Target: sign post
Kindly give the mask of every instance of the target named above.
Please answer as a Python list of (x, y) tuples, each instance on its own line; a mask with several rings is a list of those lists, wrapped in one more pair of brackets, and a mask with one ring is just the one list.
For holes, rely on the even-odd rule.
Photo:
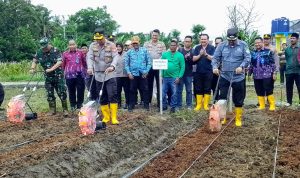
[(164, 59), (153, 59), (153, 70), (159, 70), (159, 85), (160, 97), (159, 95), (160, 101), (160, 112), (161, 116), (163, 114), (162, 107), (163, 107), (162, 104), (162, 70), (164, 70), (168, 69), (168, 60)]

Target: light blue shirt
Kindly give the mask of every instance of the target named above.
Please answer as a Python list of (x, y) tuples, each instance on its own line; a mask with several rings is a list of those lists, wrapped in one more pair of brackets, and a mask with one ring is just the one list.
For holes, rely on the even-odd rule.
[(124, 57), (125, 63), (125, 69), (127, 73), (127, 74), (131, 74), (134, 76), (139, 76), (143, 74), (147, 74), (151, 68), (152, 64), (151, 61), (152, 61), (149, 53), (146, 48), (142, 47), (137, 48), (139, 49), (135, 49), (133, 48), (128, 51), (127, 52)]

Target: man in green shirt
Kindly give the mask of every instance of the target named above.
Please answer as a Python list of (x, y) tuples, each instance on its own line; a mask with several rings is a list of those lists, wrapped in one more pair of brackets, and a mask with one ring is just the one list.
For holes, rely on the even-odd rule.
[(161, 58), (164, 59), (168, 60), (168, 68), (167, 70), (163, 70), (162, 74), (163, 80), (163, 92), (162, 90), (163, 96), (163, 110), (167, 110), (167, 101), (166, 96), (169, 90), (170, 90), (171, 94), (171, 104), (170, 102), (171, 108), (171, 113), (174, 113), (177, 105), (177, 98), (176, 93), (177, 85), (179, 84), (180, 80), (184, 74), (185, 68), (185, 64), (184, 57), (181, 53), (177, 51), (178, 43), (176, 40), (172, 40), (170, 46), (170, 50), (166, 52), (163, 53)]
[[(288, 106), (292, 105), (293, 91), (294, 82), (295, 82), (297, 87), (299, 98), (299, 99), (300, 100), (300, 62), (298, 59), (299, 46), (297, 45), (299, 37), (299, 34), (297, 33), (292, 33), (291, 37), (290, 38), (291, 45), (285, 50), (286, 66), (286, 86), (287, 106)], [(299, 102), (300, 105), (300, 101)]]

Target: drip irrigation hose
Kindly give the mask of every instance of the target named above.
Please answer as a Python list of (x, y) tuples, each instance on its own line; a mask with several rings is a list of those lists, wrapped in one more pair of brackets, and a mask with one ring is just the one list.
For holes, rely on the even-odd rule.
[(178, 138), (169, 145), (167, 146), (163, 149), (157, 152), (153, 155), (147, 160), (137, 167), (128, 173), (122, 176), (121, 178), (128, 178), (133, 175), (141, 169), (146, 165), (152, 160), (158, 156), (162, 153), (167, 150), (171, 147), (176, 144), (178, 140), (184, 137), (196, 129), (198, 127), (194, 127), (183, 135)]
[(217, 139), (225, 130), (231, 123), (234, 119), (233, 117), (229, 122), (222, 130), (213, 140), (202, 152), (192, 163), (181, 175), (181, 176), (178, 177), (181, 178), (190, 170), (190, 169), (202, 156), (203, 155), (207, 152), (210, 147)]
[(278, 121), (277, 137), (276, 144), (274, 159), (273, 170), (272, 178), (275, 178), (276, 172), (277, 157), (278, 153), (278, 147), (279, 139), (280, 127), (280, 123), (282, 115), (280, 114)]

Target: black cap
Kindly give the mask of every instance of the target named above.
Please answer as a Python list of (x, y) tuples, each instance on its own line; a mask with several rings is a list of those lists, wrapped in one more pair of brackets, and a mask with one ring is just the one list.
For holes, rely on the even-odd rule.
[(291, 37), (296, 37), (298, 39), (299, 38), (299, 34), (297, 33), (293, 33), (292, 32)]
[(39, 42), (42, 47), (42, 48), (46, 48), (47, 47), (49, 43), (49, 39), (47, 37), (43, 37)]
[(271, 37), (271, 35), (269, 34), (264, 34), (263, 37), (265, 39), (270, 39)]
[(236, 28), (231, 28), (227, 30), (227, 40), (236, 40), (238, 35), (238, 29)]
[(104, 35), (104, 29), (100, 27), (98, 28), (96, 28), (94, 32), (94, 34), (98, 33)]
[(115, 39), (115, 35), (109, 35), (108, 38), (109, 41), (114, 41)]

